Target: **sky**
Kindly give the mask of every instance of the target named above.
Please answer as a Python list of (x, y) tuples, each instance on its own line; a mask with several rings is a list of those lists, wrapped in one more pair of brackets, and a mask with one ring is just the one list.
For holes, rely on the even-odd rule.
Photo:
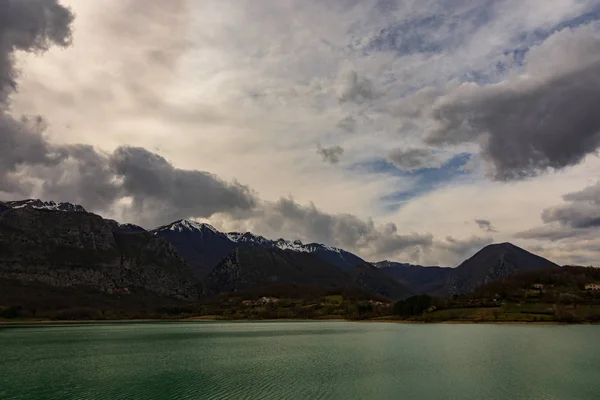
[(152, 228), (184, 217), (208, 222), (224, 231), (250, 231), (268, 237), (323, 243), (352, 251), (370, 261), (388, 260), (453, 267), (487, 244), (508, 241), (562, 264), (599, 265), (600, 195), (598, 147), (600, 139), (600, 0), (101, 0), (0, 0), (0, 171), (0, 199), (33, 198), (77, 203), (100, 215)]

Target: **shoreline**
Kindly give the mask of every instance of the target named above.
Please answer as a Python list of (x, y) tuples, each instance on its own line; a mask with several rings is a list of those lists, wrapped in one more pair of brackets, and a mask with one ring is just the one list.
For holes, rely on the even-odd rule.
[(389, 318), (376, 319), (354, 320), (339, 318), (325, 318), (301, 319), (291, 318), (269, 319), (224, 319), (217, 316), (201, 316), (177, 319), (137, 319), (103, 320), (20, 320), (16, 321), (0, 320), (0, 327), (20, 326), (29, 325), (56, 325), (99, 324), (132, 323), (175, 323), (214, 322), (321, 322), (325, 321), (330, 322), (384, 323), (416, 324), (431, 325), (439, 324), (462, 325), (475, 325), (479, 324), (498, 325), (599, 325), (600, 323), (596, 322), (585, 322), (571, 323), (556, 321), (505, 321), (483, 320), (479, 321), (467, 320), (429, 321), (408, 320), (404, 320)]

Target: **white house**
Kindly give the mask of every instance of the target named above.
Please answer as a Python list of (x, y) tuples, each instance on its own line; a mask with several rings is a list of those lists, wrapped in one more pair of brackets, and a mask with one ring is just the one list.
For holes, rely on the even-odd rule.
[(586, 284), (585, 287), (586, 290), (591, 290), (596, 291), (600, 290), (600, 284), (593, 283), (591, 284)]

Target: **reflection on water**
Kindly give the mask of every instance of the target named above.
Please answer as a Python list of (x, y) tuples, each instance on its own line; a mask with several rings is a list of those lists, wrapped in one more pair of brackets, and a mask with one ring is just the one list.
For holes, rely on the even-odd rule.
[(200, 322), (196, 323), (127, 323), (20, 327), (0, 330), (0, 399), (337, 399), (600, 399), (600, 349), (596, 344), (600, 326), (409, 325), (402, 324), (329, 322), (269, 322), (243, 323)]

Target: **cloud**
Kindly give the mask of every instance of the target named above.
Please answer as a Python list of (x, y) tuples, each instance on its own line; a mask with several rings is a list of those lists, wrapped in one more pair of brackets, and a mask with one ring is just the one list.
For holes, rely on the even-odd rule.
[(299, 239), (305, 242), (314, 241), (352, 251), (369, 261), (388, 259), (402, 260), (429, 265), (455, 266), (484, 246), (493, 242), (493, 238), (474, 236), (463, 239), (459, 239), (449, 236), (442, 240), (436, 240), (432, 234), (421, 234), (415, 233), (401, 234), (394, 223), (377, 224), (371, 219), (363, 219), (351, 214), (335, 214), (322, 211), (313, 204), (303, 205), (290, 198), (281, 198), (274, 202), (261, 202), (255, 209), (238, 213), (216, 214), (210, 219), (211, 223), (223, 230), (230, 231), (250, 231), (271, 238), (285, 237)]
[(397, 168), (408, 171), (412, 171), (424, 168), (438, 168), (442, 166), (446, 160), (442, 159), (434, 150), (425, 148), (398, 148), (393, 150), (389, 153), (388, 158)]
[[(108, 210), (119, 200), (128, 199), (131, 203), (127, 210), (137, 221), (155, 225), (188, 216), (208, 217), (216, 212), (251, 208), (254, 203), (254, 196), (247, 187), (236, 182), (228, 183), (207, 172), (176, 168), (163, 157), (139, 147), (121, 146), (111, 153), (98, 152), (93, 146), (82, 144), (50, 144), (44, 136), (47, 125), (42, 117), (26, 117), (16, 120), (8, 113), (8, 97), (16, 88), (13, 52), (19, 50), (34, 52), (44, 51), (52, 44), (67, 46), (71, 40), (70, 25), (74, 17), (68, 9), (53, 1), (34, 1), (8, 2), (3, 5), (3, 14), (0, 18), (0, 70), (2, 100), (0, 114), (0, 191), (17, 195), (29, 194), (36, 190), (42, 197), (78, 202), (92, 210)], [(162, 2), (145, 2), (142, 14), (168, 13), (179, 2), (171, 3), (164, 8)], [(139, 26), (112, 24), (123, 43), (132, 33), (136, 38)], [(167, 54), (158, 54), (150, 48), (144, 50), (150, 51), (155, 63), (165, 63), (165, 67), (172, 67), (169, 60), (174, 56)], [(138, 1), (126, 1), (123, 6), (136, 8), (140, 5)], [(135, 89), (147, 99), (146, 95)]]
[[(493, 237), (482, 237), (473, 235), (465, 239), (457, 239), (451, 236), (447, 236), (444, 240), (439, 240), (433, 243), (427, 254), (422, 258), (425, 260), (443, 260), (446, 264), (442, 266), (449, 266), (453, 267), (457, 266), (463, 261), (470, 257), (482, 248), (494, 242)], [(426, 262), (423, 264), (431, 264), (431, 262)]]
[(551, 247), (540, 246), (540, 251), (547, 255), (555, 258), (566, 264), (579, 264), (588, 265), (592, 263), (597, 264), (597, 260), (600, 255), (600, 242), (597, 238), (600, 226), (600, 182), (580, 190), (563, 195), (563, 204), (545, 208), (541, 214), (543, 225), (518, 232), (514, 235), (520, 238), (552, 243)]
[(357, 252), (365, 257), (375, 257), (379, 258), (431, 246), (434, 237), (429, 234), (423, 235), (414, 233), (403, 235), (397, 233), (397, 227), (393, 224), (377, 225), (370, 219), (362, 219), (350, 214), (331, 214), (318, 209), (314, 204), (302, 205), (290, 198), (281, 198), (274, 202), (262, 202), (254, 209), (247, 212), (222, 214), (216, 215), (210, 220), (216, 225), (228, 230), (250, 231), (258, 233), (268, 237), (288, 237), (300, 239), (304, 241), (315, 241)]
[(371, 80), (365, 77), (359, 76), (356, 71), (349, 71), (340, 87), (340, 91), (338, 99), (341, 103), (348, 102), (361, 103), (370, 101), (380, 96), (381, 94), (377, 92)]
[[(38, 197), (80, 203), (90, 211), (103, 212), (112, 210), (117, 203), (122, 203), (121, 216), (149, 228), (178, 219), (190, 217), (207, 218), (218, 212), (234, 212), (239, 209), (251, 209), (256, 201), (254, 193), (246, 186), (240, 184), (236, 181), (229, 183), (210, 173), (196, 170), (187, 170), (176, 168), (163, 157), (144, 148), (123, 146), (110, 153), (102, 153), (87, 145), (75, 145), (51, 146), (46, 143), (49, 148), (61, 155), (60, 161), (52, 165), (41, 166), (33, 164), (27, 159), (22, 166), (18, 178), (20, 183), (40, 181), (37, 190), (27, 187), (16, 194), (29, 191), (36, 193)], [(15, 191), (3, 186), (5, 192)], [(32, 182), (31, 187), (37, 186)]]
[(340, 161), (340, 157), (344, 154), (344, 150), (341, 146), (334, 146), (326, 148), (319, 146), (316, 153), (321, 155), (323, 161), (332, 164), (336, 164)]
[(591, 238), (577, 238), (567, 239), (551, 243), (549, 246), (545, 245), (530, 246), (531, 250), (549, 259), (562, 265), (576, 265), (593, 266), (600, 267), (598, 260), (600, 256), (600, 241), (595, 237)]
[(343, 130), (349, 133), (353, 133), (355, 131), (357, 123), (355, 118), (351, 115), (348, 115), (340, 120), (337, 124), (338, 127)]
[(478, 226), (480, 229), (486, 232), (496, 232), (496, 230), (493, 226), (489, 220), (481, 219), (475, 219), (474, 221)]
[(541, 240), (545, 241), (548, 240), (554, 242), (572, 238), (580, 238), (596, 234), (595, 230), (583, 229), (574, 229), (570, 227), (566, 227), (559, 224), (551, 224), (547, 225), (536, 227), (515, 233), (515, 237), (525, 239)]
[(593, 24), (575, 29), (568, 28), (556, 33), (529, 51), (525, 57), (523, 73), (496, 84), (481, 85), (473, 83), (461, 84), (437, 99), (431, 108), (429, 116), (434, 125), (427, 132), (425, 143), (438, 146), (472, 142), (480, 144), (483, 158), (492, 166), (491, 175), (496, 180), (506, 181), (534, 176), (550, 169), (556, 170), (577, 164), (587, 155), (595, 153), (600, 144), (600, 116), (595, 105), (600, 103), (600, 35)]
[(243, 210), (253, 208), (255, 201), (254, 195), (249, 188), (236, 182), (229, 183), (208, 172), (193, 170), (184, 170), (175, 167), (164, 158), (143, 148), (135, 147), (119, 147), (110, 157), (110, 164), (121, 183), (120, 187), (123, 195), (132, 199), (132, 211), (145, 219), (149, 219), (148, 223), (169, 222), (176, 219), (190, 216), (207, 218), (216, 213), (225, 211), (234, 212), (239, 209)]
[(17, 90), (15, 62), (14, 55), (15, 51), (34, 52), (44, 52), (52, 45), (67, 46), (71, 41), (71, 23), (74, 17), (68, 9), (53, 1), (32, 0), (32, 1), (1, 1), (2, 15), (0, 19), (0, 186), (1, 191), (22, 191), (21, 186), (14, 174), (19, 166), (24, 163), (43, 165), (54, 165), (61, 161), (62, 155), (52, 151), (41, 135), (46, 126), (42, 117), (23, 117), (17, 120), (10, 114), (9, 96)]
[(564, 227), (579, 228), (600, 228), (600, 183), (597, 183), (580, 191), (567, 194), (562, 197), (566, 204), (548, 208), (544, 210), (541, 215), (542, 221), (546, 224), (553, 223), (557, 223)]
[(18, 50), (28, 52), (39, 52), (46, 51), (51, 45), (66, 46), (71, 43), (71, 23), (74, 18), (70, 10), (62, 6), (55, 0), (39, 0), (19, 1), (1, 0), (0, 5), (3, 11), (0, 20), (0, 99), (3, 103), (9, 95), (16, 89), (16, 71), (14, 65), (14, 52)]
[(108, 210), (122, 195), (121, 184), (109, 163), (109, 155), (97, 151), (94, 147), (82, 144), (55, 146), (47, 145), (51, 148), (62, 155), (60, 162), (55, 165), (42, 167), (34, 165), (24, 166), (20, 178), (23, 182), (27, 179), (33, 179), (41, 181), (38, 189), (27, 197), (37, 196), (45, 199), (53, 199), (72, 202), (84, 205), (87, 209), (99, 212)]

